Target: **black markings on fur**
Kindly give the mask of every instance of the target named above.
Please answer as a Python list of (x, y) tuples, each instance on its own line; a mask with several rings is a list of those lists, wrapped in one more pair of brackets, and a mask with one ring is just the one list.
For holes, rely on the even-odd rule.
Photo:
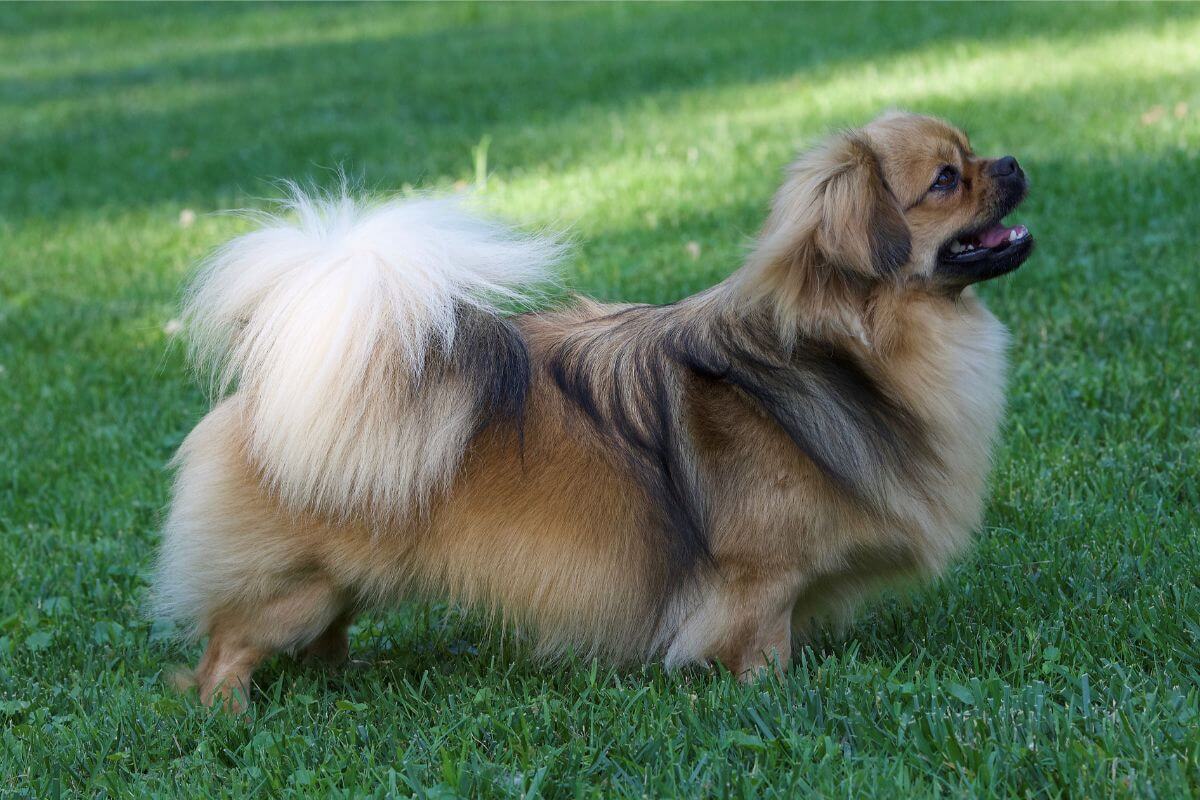
[(907, 263), (912, 251), (912, 234), (908, 232), (908, 226), (900, 210), (900, 202), (896, 197), (883, 174), (883, 167), (873, 148), (861, 140), (857, 140), (859, 148), (863, 150), (869, 173), (867, 178), (872, 201), (871, 217), (866, 225), (866, 240), (870, 241), (871, 255), (871, 264), (880, 275), (891, 275)]
[(523, 336), (511, 320), (471, 306), (460, 305), (456, 312), (456, 329), (448, 365), (461, 379), (469, 391), (474, 393), (476, 425), (473, 435), (477, 436), (493, 424), (509, 424), (516, 430), (519, 441), (523, 441), (525, 411), (529, 392), (531, 370), (529, 352)]
[(877, 213), (869, 224), (869, 239), (873, 266), (878, 273), (885, 276), (893, 274), (908, 261), (911, 254), (911, 236), (906, 224), (890, 200), (888, 205)]
[[(684, 395), (679, 373), (658, 337), (645, 335), (652, 329), (652, 317), (662, 313), (662, 308), (642, 307), (619, 312), (610, 319), (617, 320), (611, 327), (567, 338), (548, 354), (546, 366), (559, 391), (584, 413), (598, 435), (630, 466), (658, 517), (655, 529), (664, 558), (665, 578), (662, 597), (667, 598), (669, 589), (692, 575), (698, 566), (714, 564), (707, 537), (708, 515), (703, 491), (695, 474), (691, 440), (682, 421)], [(593, 349), (599, 338), (611, 338), (603, 347)]]
[(774, 421), (807, 459), (852, 500), (877, 509), (883, 504), (887, 476), (934, 458), (925, 430), (917, 417), (885, 393), (853, 357), (825, 342), (802, 340), (785, 347), (766, 320), (675, 317), (671, 308), (633, 307), (603, 320), (587, 322), (581, 334), (567, 338), (548, 354), (546, 367), (561, 393), (581, 410), (602, 440), (627, 459), (659, 515), (659, 534), (667, 562), (668, 587), (692, 574), (699, 565), (713, 563), (709, 539), (707, 493), (697, 472), (694, 445), (683, 418), (689, 374), (733, 386)]
[(778, 342), (771, 327), (764, 321), (740, 320), (714, 326), (700, 335), (682, 335), (672, 338), (673, 358), (698, 375), (735, 386), (773, 419), (801, 452), (835, 485), (858, 501), (878, 507), (882, 503), (883, 487), (879, 485), (888, 472), (932, 455), (923, 426), (917, 417), (886, 394), (849, 354), (826, 342), (802, 339), (787, 347)]
[(892, 275), (906, 263), (911, 255), (911, 235), (900, 208), (899, 202), (886, 180), (877, 154), (866, 141), (856, 137), (851, 141), (866, 168), (866, 189), (872, 197), (872, 207), (866, 229), (873, 269), (879, 274), (885, 276)]

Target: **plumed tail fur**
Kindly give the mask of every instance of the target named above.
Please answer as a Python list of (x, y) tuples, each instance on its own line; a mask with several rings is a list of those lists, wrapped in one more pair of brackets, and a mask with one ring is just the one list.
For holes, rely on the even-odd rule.
[(423, 199), (368, 205), (343, 196), (315, 198), (296, 191), (283, 216), (266, 216), (260, 229), (229, 242), (206, 263), (187, 295), (185, 314), (194, 360), (212, 376), (218, 394), (235, 390), (242, 402), (250, 457), (286, 506), (344, 517), (352, 513), (410, 514), (450, 480), (471, 437), (496, 414), (520, 414), (528, 379), (528, 359), (522, 339), (495, 304), (526, 301), (562, 251), (554, 237), (522, 235), (465, 211), (455, 201)]

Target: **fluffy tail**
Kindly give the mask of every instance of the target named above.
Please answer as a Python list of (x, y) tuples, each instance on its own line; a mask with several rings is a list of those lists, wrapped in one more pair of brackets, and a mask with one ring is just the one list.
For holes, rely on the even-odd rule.
[(521, 416), (528, 379), (528, 358), (522, 338), (496, 308), (496, 302), (522, 301), (542, 281), (562, 250), (554, 238), (521, 235), (466, 212), (453, 201), (427, 199), (370, 205), (341, 197), (315, 198), (295, 192), (286, 217), (267, 216), (261, 228), (225, 244), (207, 263), (190, 289), (184, 310), (196, 363), (208, 368), (221, 394), (236, 385), (247, 425), (249, 455), (287, 506), (343, 516), (365, 510), (408, 513), (450, 480), (471, 437), (495, 416)]

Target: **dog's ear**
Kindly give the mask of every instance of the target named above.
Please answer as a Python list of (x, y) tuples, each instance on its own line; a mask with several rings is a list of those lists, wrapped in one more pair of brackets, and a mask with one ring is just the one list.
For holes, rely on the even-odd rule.
[(864, 277), (886, 277), (897, 271), (910, 258), (911, 237), (898, 202), (886, 184), (878, 158), (870, 144), (857, 134), (845, 134), (835, 138), (825, 146), (802, 156), (790, 167), (784, 184), (775, 197), (771, 213), (760, 239), (759, 249), (772, 259), (815, 258), (836, 269), (849, 271)]
[(828, 170), (819, 194), (819, 220), (815, 233), (816, 246), (831, 266), (881, 277), (890, 276), (906, 263), (911, 253), (911, 236), (898, 202), (885, 181), (878, 157), (868, 143), (856, 136), (847, 136), (836, 142), (826, 156), (831, 161), (824, 166)]
[(911, 253), (911, 236), (899, 204), (885, 180), (877, 154), (861, 134), (847, 132), (803, 156), (790, 166), (784, 183), (773, 200), (771, 211), (747, 264), (746, 277), (757, 286), (757, 292), (768, 292), (796, 315), (815, 314), (862, 338), (863, 334), (855, 299), (859, 289), (881, 279), (888, 279), (907, 262)]

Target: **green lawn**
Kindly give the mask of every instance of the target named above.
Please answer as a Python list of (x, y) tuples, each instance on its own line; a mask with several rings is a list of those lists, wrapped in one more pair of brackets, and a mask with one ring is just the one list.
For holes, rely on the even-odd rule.
[[(0, 20), (0, 793), (31, 797), (245, 794), (475, 796), (912, 796), (945, 795), (1179, 797), (1200, 789), (1200, 5), (1002, 6), (3, 6)], [(1014, 335), (1010, 412), (978, 548), (940, 582), (873, 602), (846, 638), (804, 650), (785, 680), (746, 688), (716, 672), (617, 671), (586, 661), (539, 666), (519, 643), (452, 609), (421, 606), (359, 622), (352, 649), (367, 664), (325, 674), (277, 659), (261, 672), (253, 717), (240, 723), (169, 692), (164, 667), (197, 657), (141, 611), (170, 478), (163, 465), (207, 406), (166, 327), (191, 264), (245, 224), (218, 210), (268, 204), (283, 177), (333, 184), (338, 166), (380, 192), (476, 185), (487, 205), (523, 223), (568, 227), (578, 242), (566, 282), (602, 298), (666, 302), (705, 287), (735, 267), (790, 154), (832, 128), (861, 122), (893, 105), (942, 115), (966, 127), (980, 152), (1018, 154), (1034, 188), (1019, 218), (1040, 237), (1040, 250), (1020, 272), (982, 290)]]

